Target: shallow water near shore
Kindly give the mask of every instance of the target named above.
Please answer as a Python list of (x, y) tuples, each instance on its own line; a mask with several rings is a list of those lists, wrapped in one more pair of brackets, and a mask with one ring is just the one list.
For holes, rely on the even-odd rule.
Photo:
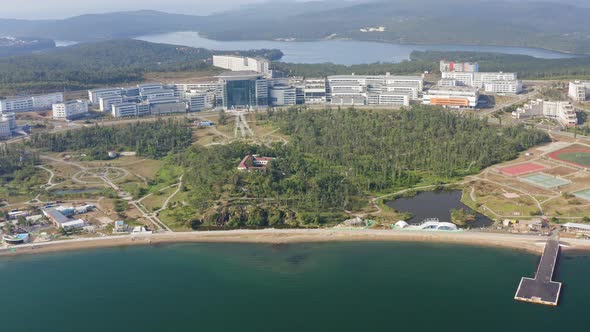
[(590, 303), (590, 286), (586, 283), (590, 270), (590, 254), (566, 253), (561, 260), (556, 278), (565, 284), (560, 306), (555, 308), (516, 302), (513, 297), (521, 277), (534, 275), (539, 256), (519, 251), (428, 243), (352, 242), (340, 243), (273, 245), (265, 244), (174, 244), (155, 247), (127, 247), (0, 258), (0, 277), (3, 282), (0, 305), (0, 321), (5, 331), (303, 331), (371, 331), (392, 330), (427, 331), (552, 331), (568, 329), (584, 329), (587, 324), (586, 309)]

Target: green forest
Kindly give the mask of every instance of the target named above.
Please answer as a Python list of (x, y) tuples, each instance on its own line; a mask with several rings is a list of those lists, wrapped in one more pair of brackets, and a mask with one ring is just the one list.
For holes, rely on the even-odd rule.
[(181, 122), (170, 120), (161, 120), (152, 122), (139, 122), (124, 126), (100, 126), (88, 127), (78, 130), (74, 130), (61, 133), (38, 133), (31, 136), (29, 143), (31, 147), (45, 149), (53, 152), (76, 151), (87, 154), (88, 158), (100, 160), (108, 159), (108, 151), (134, 151), (140, 156), (157, 159), (173, 153), (181, 152), (191, 144), (192, 132), (189, 126)]
[(272, 64), (274, 70), (290, 76), (317, 77), (322, 77), (330, 75), (339, 75), (355, 73), (359, 75), (375, 75), (384, 74), (388, 72), (396, 74), (413, 74), (439, 71), (439, 60), (447, 59), (459, 62), (464, 61), (478, 62), (480, 66), (480, 71), (494, 71), (517, 72), (520, 79), (531, 79), (570, 78), (590, 78), (590, 57), (586, 56), (567, 59), (544, 59), (523, 55), (518, 55), (482, 52), (465, 52), (451, 51), (447, 52), (437, 51), (413, 51), (410, 56), (410, 60), (399, 63), (383, 63), (363, 64), (347, 66), (328, 63), (320, 64), (300, 64), (276, 62)]
[(13, 144), (0, 144), (0, 202), (4, 199), (32, 191), (38, 188), (42, 181), (42, 174), (35, 167), (39, 162), (39, 157), (37, 153), (29, 151), (25, 146)]
[[(105, 85), (130, 83), (143, 81), (145, 73), (156, 72), (206, 71), (213, 74), (222, 71), (211, 65), (213, 51), (205, 49), (152, 43), (135, 40), (115, 40), (88, 44), (82, 44), (64, 48), (58, 48), (41, 54), (25, 55), (4, 58), (0, 58), (0, 94), (69, 90), (80, 90)], [(268, 50), (264, 49), (247, 51), (219, 51), (214, 54), (236, 54), (250, 56), (262, 56), (275, 60), (282, 58), (282, 53), (278, 50)]]
[[(342, 219), (344, 210), (359, 210), (367, 206), (369, 197), (419, 185), (449, 183), (494, 164), (515, 158), (520, 151), (549, 140), (545, 133), (520, 126), (501, 128), (488, 125), (486, 121), (473, 117), (463, 117), (437, 109), (417, 107), (397, 112), (348, 109), (329, 109), (313, 111), (294, 108), (287, 111), (269, 111), (258, 115), (259, 120), (281, 128), (282, 132), (290, 136), (290, 144), (276, 144), (270, 147), (234, 143), (224, 146), (192, 147), (168, 160), (186, 169), (186, 181), (184, 185), (188, 204), (166, 213), (177, 222), (190, 222), (191, 226), (256, 227), (271, 225), (309, 226), (335, 222)], [(256, 154), (275, 158), (266, 171), (241, 172), (236, 169), (239, 162), (247, 154)]]

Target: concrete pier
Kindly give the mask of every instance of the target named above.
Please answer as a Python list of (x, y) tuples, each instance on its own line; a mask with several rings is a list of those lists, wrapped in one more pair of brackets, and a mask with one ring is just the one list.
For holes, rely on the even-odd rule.
[(557, 306), (562, 284), (551, 280), (553, 276), (559, 253), (559, 239), (558, 235), (552, 235), (547, 241), (534, 279), (523, 277), (515, 294), (515, 300), (553, 306)]

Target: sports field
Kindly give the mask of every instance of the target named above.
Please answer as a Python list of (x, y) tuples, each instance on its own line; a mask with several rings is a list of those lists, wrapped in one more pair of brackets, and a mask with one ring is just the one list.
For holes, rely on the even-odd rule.
[(590, 189), (580, 191), (572, 193), (577, 197), (590, 201)]
[(575, 145), (550, 153), (549, 157), (553, 159), (558, 160), (574, 165), (587, 168), (590, 168), (590, 148), (582, 145)]
[(499, 168), (498, 171), (503, 174), (510, 176), (518, 176), (531, 173), (537, 172), (546, 169), (547, 167), (539, 164), (533, 163), (524, 163), (521, 164), (510, 166)]
[(555, 177), (540, 173), (536, 173), (520, 178), (521, 181), (540, 187), (547, 189), (555, 188), (561, 186), (566, 185), (570, 183), (570, 181)]

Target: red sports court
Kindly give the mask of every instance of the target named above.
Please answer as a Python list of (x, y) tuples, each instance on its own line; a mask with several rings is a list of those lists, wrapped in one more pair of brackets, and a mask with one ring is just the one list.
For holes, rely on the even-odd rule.
[(510, 176), (518, 176), (522, 175), (536, 172), (541, 171), (548, 167), (538, 164), (534, 163), (526, 163), (522, 164), (500, 168), (499, 167), (498, 171), (503, 174)]

